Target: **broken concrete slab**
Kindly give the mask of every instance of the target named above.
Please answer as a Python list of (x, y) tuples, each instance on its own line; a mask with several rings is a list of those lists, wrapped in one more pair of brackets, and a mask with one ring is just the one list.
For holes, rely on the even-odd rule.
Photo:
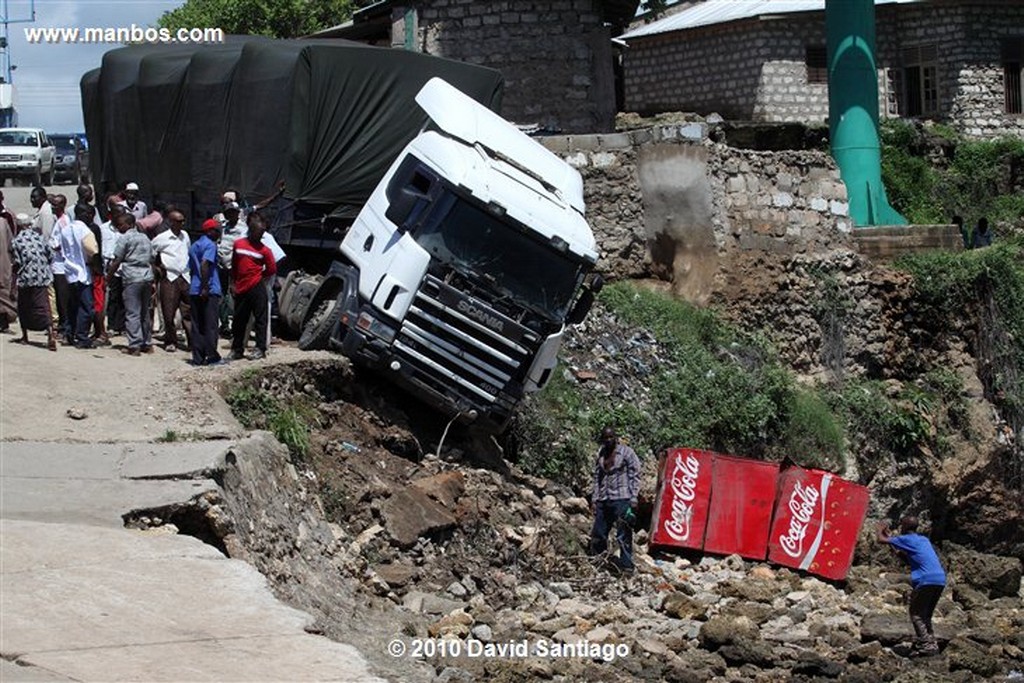
[(55, 522), (73, 522), (100, 526), (123, 527), (123, 513), (138, 509), (157, 508), (187, 501), (203, 492), (220, 490), (213, 480), (151, 481), (68, 479), (31, 479), (5, 476), (0, 478), (0, 495), (3, 499), (3, 514), (5, 518)]
[(262, 575), (247, 563), (229, 559), (192, 537), (87, 526), (3, 519), (4, 542), (0, 551), (0, 634), (5, 656), (15, 656), (19, 662), (80, 680), (374, 680), (355, 649), (305, 632), (313, 620), (310, 615), (277, 602)]

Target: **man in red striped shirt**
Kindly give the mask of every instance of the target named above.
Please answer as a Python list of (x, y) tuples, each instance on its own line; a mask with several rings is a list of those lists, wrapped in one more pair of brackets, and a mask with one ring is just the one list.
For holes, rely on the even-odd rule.
[(251, 357), (255, 360), (264, 358), (267, 351), (268, 307), (268, 288), (265, 281), (276, 274), (276, 263), (272, 252), (261, 240), (266, 228), (265, 219), (258, 213), (253, 212), (248, 218), (248, 236), (235, 241), (233, 248), (231, 276), (234, 299), (234, 315), (232, 329), (232, 360), (243, 359), (247, 327), (250, 317), (255, 318), (256, 349)]

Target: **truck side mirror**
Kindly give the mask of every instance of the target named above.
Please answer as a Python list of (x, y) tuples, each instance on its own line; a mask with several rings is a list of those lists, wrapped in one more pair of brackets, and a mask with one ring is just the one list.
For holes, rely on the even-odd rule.
[(426, 201), (428, 197), (414, 188), (407, 186), (402, 188), (390, 198), (389, 204), (385, 212), (385, 217), (396, 226), (401, 233), (408, 230), (408, 220), (419, 202)]
[(589, 312), (595, 300), (596, 296), (601, 290), (604, 284), (604, 280), (601, 275), (595, 274), (578, 299), (567, 317), (567, 322), (574, 325), (581, 323)]

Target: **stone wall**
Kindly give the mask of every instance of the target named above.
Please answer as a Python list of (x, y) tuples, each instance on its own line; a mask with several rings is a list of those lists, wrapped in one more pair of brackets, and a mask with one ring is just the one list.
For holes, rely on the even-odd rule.
[(845, 190), (831, 156), (819, 151), (763, 152), (737, 149), (712, 141), (704, 123), (692, 123), (607, 135), (540, 137), (544, 144), (579, 170), (583, 176), (588, 219), (598, 240), (601, 257), (597, 268), (614, 278), (655, 278), (671, 282), (678, 295), (702, 304), (728, 284), (727, 274), (735, 271), (734, 263), (754, 253), (781, 256), (819, 252), (850, 245), (851, 224)]
[(612, 130), (614, 124), (615, 102), (610, 33), (602, 20), (597, 0), (508, 0), (500, 3), (465, 0), (431, 0), (420, 4), (418, 12), (418, 46), (425, 53), (494, 68), (502, 72), (506, 81), (502, 109), (503, 116), (520, 124), (537, 124), (543, 128), (569, 132), (596, 132)]
[[(787, 15), (785, 20), (749, 20), (718, 26), (634, 39), (624, 54), (625, 110), (648, 114), (666, 111), (716, 112), (730, 119), (819, 123), (828, 117), (827, 85), (806, 83), (805, 47), (825, 45), (824, 13)], [(1001, 38), (1024, 35), (1024, 5), (1018, 2), (991, 0), (967, 5), (958, 0), (879, 6), (876, 13), (880, 115), (887, 116), (886, 93), (897, 89), (904, 48), (932, 44), (938, 48), (939, 117), (971, 137), (987, 138), (1008, 134), (1024, 136), (1024, 116), (1005, 114)]]

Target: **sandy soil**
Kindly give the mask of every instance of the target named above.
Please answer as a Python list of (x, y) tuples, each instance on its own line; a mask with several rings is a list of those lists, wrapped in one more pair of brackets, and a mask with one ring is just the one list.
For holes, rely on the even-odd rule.
[[(182, 351), (168, 353), (157, 347), (153, 354), (134, 357), (121, 353), (124, 337), (113, 337), (114, 345), (85, 351), (62, 345), (56, 353), (46, 350), (44, 333), (29, 333), (30, 346), (12, 342), (20, 336), (20, 327), (13, 325), (14, 334), (0, 335), (0, 441), (19, 440), (94, 442), (133, 441), (153, 441), (173, 430), (179, 438), (230, 438), (243, 432), (217, 390), (232, 375), (270, 363), (288, 362), (313, 356), (286, 343), (274, 345), (267, 361), (239, 361), (222, 366), (195, 368), (186, 363), (190, 355)], [(222, 354), (228, 355), (228, 341), (222, 340)], [(85, 417), (77, 420), (69, 415), (83, 413)]]

